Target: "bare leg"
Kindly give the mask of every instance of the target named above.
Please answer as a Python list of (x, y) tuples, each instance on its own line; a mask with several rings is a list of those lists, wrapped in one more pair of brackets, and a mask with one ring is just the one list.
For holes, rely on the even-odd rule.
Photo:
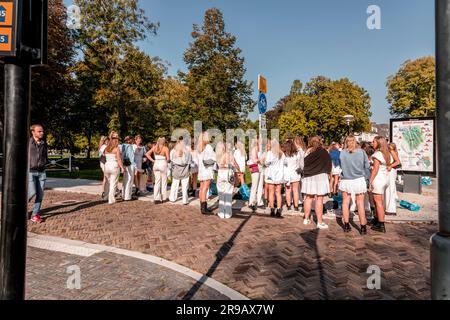
[(350, 206), (351, 195), (346, 192), (343, 192), (342, 212), (343, 216), (343, 222), (345, 223), (349, 223), (350, 215), (349, 205)]
[(268, 194), (269, 200), (269, 206), (272, 210), (274, 208), (275, 186), (271, 184), (268, 185), (269, 190)]
[(311, 211), (312, 207), (312, 203), (314, 199), (314, 195), (306, 195), (304, 199), (304, 205), (305, 219), (310, 219)]
[(357, 196), (356, 194), (356, 199), (359, 217), (361, 226), (365, 226), (367, 223), (367, 221), (365, 211), (364, 199), (365, 195), (363, 194), (358, 194)]
[(318, 221), (318, 225), (319, 224), (323, 222), (322, 218), (323, 214), (323, 200), (324, 196), (317, 196), (316, 199), (315, 209)]
[[(291, 185), (285, 185), (285, 192), (286, 200), (286, 204), (289, 208), (292, 204), (292, 190), (293, 186)], [(281, 191), (280, 192), (281, 194)]]
[(293, 194), (294, 207), (298, 209), (300, 197), (299, 192), (299, 182), (295, 182), (291, 184), (291, 187)]
[(282, 207), (282, 200), (281, 189), (281, 185), (275, 185), (275, 189), (277, 201), (277, 209), (281, 209)]
[(377, 216), (379, 222), (385, 222), (385, 213), (383, 201), (383, 197), (382, 195), (374, 194), (373, 196), (375, 204)]

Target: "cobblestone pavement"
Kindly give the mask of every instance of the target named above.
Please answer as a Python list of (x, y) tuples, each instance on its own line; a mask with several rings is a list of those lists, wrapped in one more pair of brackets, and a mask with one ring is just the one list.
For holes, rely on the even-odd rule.
[[(43, 212), (46, 216), (46, 223), (39, 225), (29, 225), (30, 232), (83, 241), (137, 251), (161, 257), (185, 266), (213, 278), (252, 299), (429, 299), (430, 284), (429, 269), (429, 238), (438, 229), (435, 223), (387, 224), (387, 235), (370, 232), (367, 237), (361, 237), (355, 228), (350, 234), (344, 234), (338, 221), (331, 221), (329, 231), (316, 231), (313, 226), (303, 226), (299, 217), (289, 217), (279, 220), (260, 214), (251, 216), (238, 214), (228, 221), (221, 220), (214, 216), (204, 217), (192, 206), (156, 205), (139, 201), (118, 203), (112, 206), (99, 201), (97, 196), (50, 191), (46, 193)], [(367, 290), (368, 268), (373, 265), (378, 266), (382, 273), (381, 290)]]
[[(26, 290), (26, 299), (33, 300), (155, 300), (176, 300), (183, 299), (196, 284), (195, 280), (163, 267), (148, 262), (133, 258), (107, 252), (102, 252), (88, 257), (84, 257), (63, 253), (33, 248), (29, 247), (27, 257)], [(227, 300), (227, 298), (209, 287), (203, 285), (196, 293), (193, 299), (204, 300)], [(72, 266), (80, 269), (80, 289), (69, 289), (67, 282), (69, 278), (69, 284), (75, 284), (69, 277), (75, 274)]]

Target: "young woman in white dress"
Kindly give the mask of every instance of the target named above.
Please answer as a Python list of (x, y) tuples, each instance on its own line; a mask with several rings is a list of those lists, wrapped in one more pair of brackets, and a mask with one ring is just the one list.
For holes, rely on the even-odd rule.
[[(282, 214), (282, 201), (281, 188), (284, 181), (284, 165), (285, 157), (277, 140), (273, 139), (271, 142), (271, 150), (267, 154), (264, 161), (267, 168), (267, 174), (265, 178), (265, 182), (269, 187), (269, 206), (271, 211), (270, 216), (281, 218)], [(275, 208), (275, 196), (276, 200), (277, 208)]]
[(285, 186), (286, 205), (288, 210), (291, 210), (293, 205), (295, 211), (298, 212), (299, 210), (299, 196), (300, 192), (299, 187), (301, 179), (301, 175), (299, 174), (303, 169), (303, 158), (299, 152), (293, 140), (288, 140), (285, 144), (284, 176)]
[(372, 157), (373, 161), (373, 168), (370, 180), (370, 185), (369, 192), (372, 193), (375, 205), (376, 218), (373, 223), (372, 230), (386, 233), (385, 222), (385, 212), (383, 200), (383, 197), (389, 184), (389, 176), (388, 167), (392, 162), (392, 158), (388, 148), (387, 142), (385, 138), (380, 136), (376, 136), (373, 141), (373, 146), (376, 151)]
[(188, 205), (188, 190), (190, 171), (191, 158), (191, 154), (186, 148), (185, 144), (183, 140), (180, 140), (175, 146), (173, 150), (171, 161), (172, 169), (172, 184), (169, 199), (172, 202), (176, 202), (178, 197), (178, 190), (181, 183), (182, 195), (182, 201), (183, 205)]
[[(265, 164), (265, 160), (263, 159), (266, 159), (268, 154), (271, 150), (271, 140), (268, 140), (266, 146), (265, 150), (262, 157), (263, 168), (262, 169), (264, 178), (264, 182), (268, 174), (269, 170), (268, 166)], [(265, 182), (264, 185), (264, 198), (265, 206), (268, 207), (269, 205), (269, 184)]]
[(398, 199), (396, 183), (398, 173), (397, 170), (401, 165), (401, 162), (399, 158), (397, 147), (394, 143), (390, 143), (388, 147), (391, 155), (393, 159), (393, 163), (388, 166), (389, 178), (389, 183), (386, 189), (385, 194), (385, 207), (386, 215), (396, 215), (397, 211), (397, 199)]
[(201, 207), (201, 213), (205, 215), (211, 215), (212, 211), (207, 206), (208, 192), (211, 182), (214, 178), (214, 168), (216, 161), (216, 156), (213, 148), (210, 143), (210, 138), (208, 132), (204, 132), (199, 139), (198, 143), (199, 161), (199, 171), (198, 176), (200, 183), (200, 191), (199, 195)]

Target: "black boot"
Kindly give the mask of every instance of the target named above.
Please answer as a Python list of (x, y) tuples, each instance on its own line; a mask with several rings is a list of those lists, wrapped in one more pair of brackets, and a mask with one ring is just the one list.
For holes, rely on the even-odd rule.
[(252, 213), (255, 213), (257, 209), (256, 205), (251, 205), (250, 208), (252, 211)]
[(377, 224), (373, 225), (371, 229), (374, 231), (380, 232), (382, 233), (386, 233), (385, 223), (383, 222), (379, 222), (379, 220)]
[(276, 216), (277, 218), (281, 218), (282, 216), (282, 209), (280, 208), (276, 210)]
[(294, 207), (294, 211), (297, 212), (299, 212), (299, 210), (300, 212), (299, 207)]
[(374, 217), (367, 223), (371, 226), (373, 226), (378, 224), (379, 222), (377, 217)]
[(273, 208), (269, 209), (271, 210), (270, 216), (273, 217), (277, 216), (276, 215), (275, 212), (275, 209)]
[(344, 232), (347, 233), (351, 232), (351, 228), (350, 223), (344, 223)]
[(211, 215), (211, 211), (209, 210), (208, 210), (207, 206), (207, 202), (201, 202), (201, 213), (204, 215)]
[(361, 235), (367, 235), (367, 226), (365, 225), (361, 225), (361, 233), (360, 231)]

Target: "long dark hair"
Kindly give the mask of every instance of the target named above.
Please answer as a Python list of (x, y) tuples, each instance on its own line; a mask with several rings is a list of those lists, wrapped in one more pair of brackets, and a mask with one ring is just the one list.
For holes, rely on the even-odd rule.
[(284, 145), (285, 145), (284, 148), (285, 155), (288, 157), (292, 157), (298, 153), (298, 151), (297, 147), (293, 141), (292, 140), (288, 140)]

